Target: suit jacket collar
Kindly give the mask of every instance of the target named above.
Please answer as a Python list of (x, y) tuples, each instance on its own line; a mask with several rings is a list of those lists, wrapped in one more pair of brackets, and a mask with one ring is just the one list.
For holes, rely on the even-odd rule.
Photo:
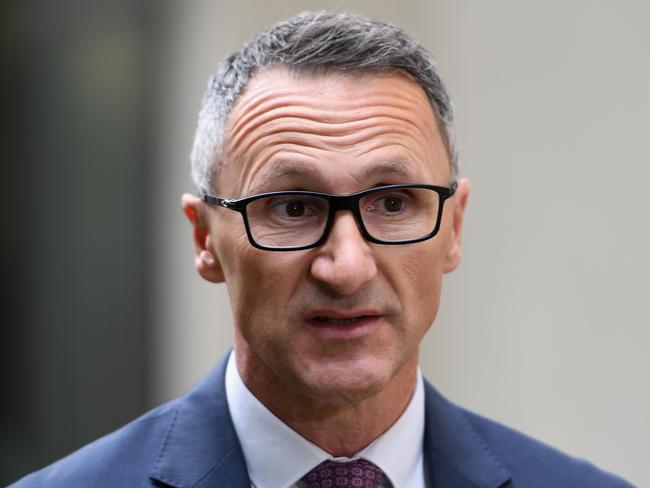
[(224, 377), (228, 354), (187, 394), (178, 400), (173, 417), (168, 427), (157, 461), (150, 474), (150, 478), (176, 488), (207, 488), (211, 487), (238, 488), (251, 486), (243, 454), (232, 423), (226, 400)]
[(425, 381), (425, 399), (426, 411), (424, 445), (425, 458), (428, 463), (428, 472), (432, 487), (498, 488), (507, 483), (511, 476), (499, 462), (475, 429), (469, 422), (461, 409), (441, 396), (429, 383)]
[[(244, 457), (231, 420), (226, 400), (225, 381), (226, 356), (192, 390), (188, 395), (178, 400), (157, 460), (150, 474), (150, 478), (167, 485), (179, 488), (229, 488), (251, 487)], [(461, 409), (447, 401), (425, 380), (425, 406), (426, 410), (424, 444), (424, 455), (428, 470), (428, 477), (433, 487), (476, 488), (497, 488), (503, 486), (511, 477), (501, 465), (466, 418)]]

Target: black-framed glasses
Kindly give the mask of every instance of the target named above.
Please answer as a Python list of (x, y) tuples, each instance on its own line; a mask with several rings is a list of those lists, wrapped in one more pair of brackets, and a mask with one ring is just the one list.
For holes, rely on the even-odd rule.
[(303, 250), (319, 246), (327, 240), (337, 211), (348, 210), (352, 212), (362, 235), (369, 242), (392, 245), (420, 242), (434, 237), (439, 230), (445, 201), (454, 195), (457, 185), (455, 181), (449, 187), (421, 184), (405, 184), (381, 186), (350, 194), (342, 195), (305, 191), (284, 191), (259, 194), (233, 200), (207, 195), (202, 196), (205, 202), (241, 213), (250, 243), (256, 248), (275, 251)]

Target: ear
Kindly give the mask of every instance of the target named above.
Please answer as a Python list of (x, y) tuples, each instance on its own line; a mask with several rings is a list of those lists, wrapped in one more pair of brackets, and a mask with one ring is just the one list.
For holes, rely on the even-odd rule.
[(465, 178), (461, 178), (458, 182), (456, 193), (454, 196), (455, 204), (452, 213), (452, 233), (445, 261), (444, 272), (447, 273), (456, 269), (460, 262), (462, 253), (461, 241), (463, 225), (464, 212), (467, 204), (470, 188), (469, 180)]
[(183, 211), (192, 225), (193, 229), (193, 236), (195, 251), (195, 265), (198, 272), (201, 277), (208, 281), (216, 283), (223, 282), (224, 277), (221, 265), (211, 245), (210, 240), (209, 229), (207, 225), (206, 213), (207, 211), (206, 205), (199, 197), (189, 194), (184, 194), (181, 201)]

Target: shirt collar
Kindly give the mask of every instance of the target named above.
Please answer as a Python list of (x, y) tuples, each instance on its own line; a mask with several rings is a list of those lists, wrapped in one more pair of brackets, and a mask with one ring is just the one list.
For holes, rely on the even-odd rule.
[[(233, 352), (228, 360), (225, 385), (228, 404), (233, 423), (243, 451), (251, 481), (258, 488), (292, 486), (311, 469), (326, 460), (348, 461), (348, 458), (333, 458), (328, 453), (298, 434), (267, 409), (246, 387), (238, 373)], [(394, 486), (408, 486), (415, 471), (422, 470), (422, 451), (424, 427), (424, 402), (423, 379), (418, 368), (415, 392), (405, 411), (389, 429), (351, 459), (363, 458), (374, 463), (383, 470)]]
[(397, 487), (414, 485), (414, 477), (423, 474), (423, 445), (425, 418), (425, 405), (423, 380), (420, 369), (418, 367), (415, 391), (406, 409), (396, 422), (383, 434), (355, 456), (369, 460), (381, 468), (391, 481), (393, 486)]

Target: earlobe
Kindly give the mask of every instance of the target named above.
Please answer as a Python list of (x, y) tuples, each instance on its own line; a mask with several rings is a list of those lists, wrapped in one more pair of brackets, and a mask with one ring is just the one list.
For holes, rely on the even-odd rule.
[(464, 212), (467, 204), (470, 187), (469, 179), (462, 178), (458, 181), (458, 185), (455, 197), (457, 200), (452, 215), (452, 232), (447, 253), (445, 259), (444, 270), (445, 274), (456, 269), (460, 263), (462, 252), (462, 235)]
[(223, 282), (224, 278), (220, 263), (215, 254), (210, 241), (209, 230), (204, 217), (205, 210), (203, 201), (194, 195), (184, 194), (182, 197), (182, 208), (184, 213), (190, 222), (193, 228), (193, 237), (195, 252), (195, 265), (198, 272), (201, 277), (208, 281), (216, 283)]
[[(219, 283), (224, 282), (223, 272), (219, 262), (214, 255), (213, 252), (207, 249), (202, 249), (195, 257), (195, 265), (200, 276), (206, 280), (215, 283)], [(205, 240), (209, 241), (209, 237)]]

